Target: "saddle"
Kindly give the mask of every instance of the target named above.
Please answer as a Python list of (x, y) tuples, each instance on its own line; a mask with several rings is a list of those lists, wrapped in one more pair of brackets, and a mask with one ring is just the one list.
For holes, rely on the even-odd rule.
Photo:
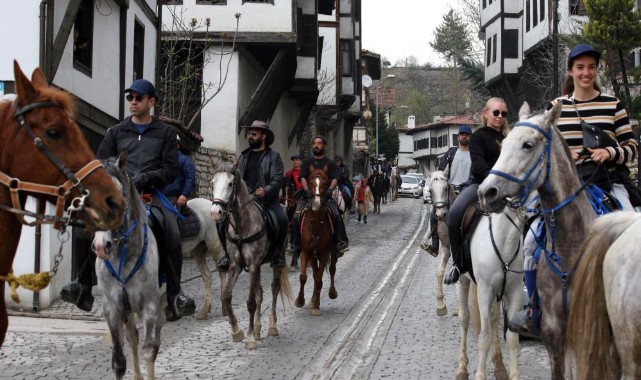
[(477, 227), (482, 215), (478, 202), (475, 202), (467, 208), (463, 216), (461, 227), (461, 232), (463, 239), (462, 250), (462, 259), (464, 268), (470, 275), (475, 283), (476, 281), (473, 271), (473, 267), (471, 257), (470, 241), (473, 234)]
[(184, 206), (180, 211), (181, 215), (183, 215), (184, 219), (178, 219), (178, 224), (181, 235), (181, 240), (191, 239), (197, 236), (201, 228), (201, 223), (195, 212), (187, 206)]

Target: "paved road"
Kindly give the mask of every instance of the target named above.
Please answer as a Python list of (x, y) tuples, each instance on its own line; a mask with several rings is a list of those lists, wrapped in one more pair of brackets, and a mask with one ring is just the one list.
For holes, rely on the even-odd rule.
[[(417, 248), (427, 227), (425, 208), (420, 200), (402, 199), (384, 207), (381, 215), (371, 215), (367, 226), (350, 219), (347, 224), (351, 250), (339, 261), (336, 275), (339, 298), (330, 301), (325, 288), (321, 298), (322, 317), (314, 317), (305, 309), (279, 303), (279, 337), (266, 337), (270, 299), (267, 292), (263, 305), (263, 339), (256, 350), (246, 351), (243, 344), (231, 342), (228, 321), (221, 316), (220, 301), (215, 300), (213, 314), (205, 321), (187, 318), (165, 325), (162, 332), (162, 345), (156, 364), (156, 375), (162, 379), (380, 379), (388, 378), (423, 379), (453, 378), (456, 370), (459, 344), (457, 318), (452, 316), (437, 317), (434, 295), (436, 260)], [(5, 346), (0, 351), (0, 379), (102, 379), (112, 377), (110, 366), (111, 354), (104, 323), (99, 321), (51, 319), (62, 315), (100, 319), (99, 307), (91, 314), (78, 312), (60, 304), (51, 310), (40, 311), (43, 318), (12, 316)], [(522, 379), (549, 378), (548, 356), (540, 342), (524, 341), (519, 360)], [(247, 313), (245, 308), (247, 276), (242, 276), (234, 294), (234, 306), (242, 329), (247, 327)], [(185, 261), (183, 280), (186, 293), (202, 298), (201, 282), (191, 261)], [(455, 287), (447, 287), (446, 302), (451, 311), (455, 305)], [(474, 339), (470, 338), (470, 374), (474, 373), (476, 365)], [(267, 289), (272, 276), (264, 266), (263, 286)], [(298, 275), (291, 273), (290, 278), (294, 292), (298, 291)], [(307, 282), (307, 300), (311, 295), (311, 281)], [(214, 275), (214, 291), (218, 292), (220, 285)], [(489, 364), (489, 377), (493, 367)]]

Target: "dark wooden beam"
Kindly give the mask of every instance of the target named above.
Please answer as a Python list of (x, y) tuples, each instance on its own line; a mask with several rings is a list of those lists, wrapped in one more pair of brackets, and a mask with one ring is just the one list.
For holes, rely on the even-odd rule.
[(52, 54), (48, 81), (52, 82), (59, 66), (67, 42), (74, 24), (76, 16), (79, 10), (82, 0), (70, 0), (60, 27), (56, 35), (52, 50)]
[(288, 146), (291, 146), (292, 142), (296, 139), (296, 141), (300, 141), (302, 137), (314, 104), (308, 104), (304, 105), (300, 108), (300, 112), (296, 121), (294, 125), (288, 135)]
[[(284, 45), (297, 43), (297, 34), (294, 32), (238, 32), (236, 36), (236, 44), (245, 44), (258, 45), (263, 44)], [(189, 38), (185, 37), (181, 38), (170, 32), (162, 31), (162, 39), (183, 39), (195, 42), (222, 43), (232, 43), (234, 40), (234, 32), (194, 32)]]

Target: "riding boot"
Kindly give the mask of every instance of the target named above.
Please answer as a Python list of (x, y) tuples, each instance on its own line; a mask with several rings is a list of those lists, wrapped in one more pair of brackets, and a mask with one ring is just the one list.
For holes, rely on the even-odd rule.
[(291, 237), (293, 242), (293, 257), (299, 258), (300, 254), (301, 245), (300, 226), (300, 212), (296, 212), (293, 219), (293, 224), (291, 233)]
[(223, 273), (227, 272), (230, 264), (230, 258), (227, 250), (226, 243), (226, 235), (227, 219), (217, 224), (217, 230), (220, 242), (223, 249), (223, 257), (219, 261), (217, 265), (219, 272)]
[(364, 224), (367, 224), (367, 215), (364, 215), (363, 218)]
[(524, 274), (524, 280), (530, 299), (530, 301), (526, 308), (516, 313), (512, 319), (509, 322), (508, 326), (510, 330), (524, 336), (537, 339), (540, 338), (540, 322), (541, 314), (538, 295), (536, 278), (537, 274), (537, 270), (526, 270)]
[(434, 216), (434, 221), (430, 220), (430, 237), (428, 238), (430, 242), (428, 246), (427, 240), (421, 243), (420, 247), (426, 251), (434, 257), (437, 257), (439, 253), (439, 240), (437, 230), (437, 222)]
[(336, 215), (334, 217), (335, 229), (335, 233), (338, 243), (338, 247), (339, 258), (345, 252), (349, 250), (348, 244), (348, 240), (344, 224), (340, 216), (336, 211)]
[(60, 295), (62, 300), (73, 304), (82, 310), (89, 312), (92, 310), (94, 299), (92, 292), (93, 276), (94, 278), (96, 255), (91, 250), (91, 240), (85, 231), (76, 231), (77, 238), (76, 242), (77, 246), (76, 251), (76, 268), (80, 268), (77, 279), (63, 286), (60, 292)]
[(359, 213), (357, 221), (358, 222), (362, 221), (361, 220), (361, 216)]
[(459, 226), (452, 226), (448, 225), (448, 230), (449, 234), (451, 251), (453, 262), (452, 268), (446, 276), (444, 280), (444, 284), (449, 285), (456, 283), (459, 279), (460, 275), (464, 273), (462, 260), (461, 237), (460, 230)]

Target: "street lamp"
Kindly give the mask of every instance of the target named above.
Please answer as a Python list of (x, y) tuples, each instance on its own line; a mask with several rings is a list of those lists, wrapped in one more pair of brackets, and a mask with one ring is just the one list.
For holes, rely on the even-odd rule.
[(385, 78), (381, 79), (377, 86), (376, 97), (376, 159), (378, 159), (379, 155), (379, 96), (380, 88), (386, 78), (395, 78), (395, 74), (388, 74)]

